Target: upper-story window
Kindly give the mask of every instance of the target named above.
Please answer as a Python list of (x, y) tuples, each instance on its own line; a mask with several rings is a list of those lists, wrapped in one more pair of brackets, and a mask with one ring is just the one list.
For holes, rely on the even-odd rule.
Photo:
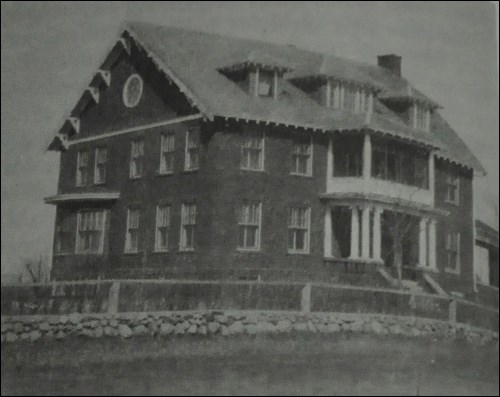
[(166, 133), (161, 135), (160, 154), (160, 163), (159, 174), (168, 174), (173, 173), (174, 167), (174, 159), (175, 133)]
[(76, 186), (84, 186), (88, 183), (89, 163), (89, 154), (88, 150), (78, 151), (77, 158), (77, 163), (76, 182)]
[(308, 138), (304, 139), (295, 139), (292, 145), (291, 170), (291, 174), (298, 175), (312, 176), (312, 139)]
[(248, 170), (253, 170), (260, 171), (264, 170), (264, 133), (253, 133), (245, 136), (241, 151), (241, 169)]
[(326, 100), (329, 107), (341, 110), (345, 110), (356, 113), (370, 112), (372, 110), (373, 94), (370, 90), (351, 83), (347, 83), (335, 81), (331, 82), (329, 80), (329, 93), (330, 97)]
[(122, 95), (125, 106), (131, 108), (137, 106), (142, 96), (143, 90), (143, 81), (141, 77), (137, 74), (132, 74), (126, 81), (123, 88), (123, 93)]
[(458, 170), (451, 170), (446, 174), (445, 185), (445, 202), (457, 205), (459, 204), (459, 188), (460, 180)]
[(413, 106), (413, 114), (412, 118), (413, 122), (413, 128), (414, 128), (429, 132), (430, 128), (430, 111), (429, 107), (424, 105), (420, 103), (415, 103)]
[(106, 179), (106, 173), (107, 153), (107, 149), (104, 147), (99, 147), (95, 149), (94, 179), (94, 184), (104, 184)]
[(103, 252), (104, 240), (104, 234), (106, 211), (104, 210), (82, 210), (78, 212), (77, 225), (77, 235), (76, 252), (80, 254), (95, 254)]
[(355, 136), (351, 136), (339, 137), (341, 136), (335, 138), (333, 148), (334, 146), (334, 171), (333, 173), (334, 177), (361, 177), (363, 166), (362, 162), (363, 144), (363, 137)]
[(274, 96), (274, 83), (275, 76), (274, 72), (270, 71), (259, 70), (257, 74), (257, 96), (272, 97)]
[(130, 167), (129, 174), (130, 178), (139, 178), (143, 175), (144, 159), (144, 139), (138, 139), (133, 141), (132, 140), (131, 149)]
[(198, 150), (199, 142), (199, 131), (195, 129), (189, 129), (186, 134), (185, 155), (185, 170), (197, 170), (199, 167), (199, 148)]

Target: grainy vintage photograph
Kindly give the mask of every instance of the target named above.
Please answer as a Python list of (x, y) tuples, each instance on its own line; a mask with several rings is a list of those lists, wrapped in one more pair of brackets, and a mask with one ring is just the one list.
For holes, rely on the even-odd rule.
[(2, 1), (1, 10), (1, 395), (499, 395), (499, 121), (498, 2), (480, 1), (194, 2), (26, 2)]

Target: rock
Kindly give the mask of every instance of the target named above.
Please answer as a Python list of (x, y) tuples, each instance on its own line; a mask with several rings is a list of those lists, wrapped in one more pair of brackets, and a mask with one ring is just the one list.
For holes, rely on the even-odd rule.
[(94, 333), (94, 337), (99, 338), (103, 336), (104, 335), (104, 331), (103, 327), (99, 325), (93, 332)]
[(275, 332), (275, 327), (271, 322), (267, 321), (263, 321), (258, 323), (257, 322), (256, 329), (257, 333), (270, 333)]
[(112, 318), (111, 320), (110, 318), (109, 325), (110, 327), (117, 328), (119, 324), (116, 318)]
[(308, 331), (315, 333), (317, 332), (317, 331), (316, 327), (312, 321), (308, 321), (307, 325), (308, 329)]
[(133, 333), (134, 335), (139, 336), (147, 335), (148, 334), (148, 330), (145, 325), (141, 324), (135, 327), (134, 326)]
[(69, 315), (68, 319), (71, 324), (76, 325), (80, 322), (80, 316), (77, 314), (73, 314)]
[(226, 325), (221, 325), (220, 331), (222, 336), (227, 336), (229, 335), (228, 328)]
[(298, 322), (293, 325), (294, 330), (298, 332), (304, 332), (308, 331), (308, 324), (305, 322)]
[(244, 327), (241, 321), (235, 321), (229, 326), (227, 330), (228, 330), (229, 334), (240, 334), (244, 332)]
[(399, 335), (403, 333), (403, 331), (400, 325), (398, 324), (394, 324), (389, 327), (389, 333), (396, 335)]
[(327, 324), (322, 323), (318, 323), (316, 324), (315, 324), (317, 331), (321, 333), (326, 333), (328, 332), (328, 328)]
[(159, 334), (163, 336), (166, 336), (171, 334), (174, 332), (174, 328), (175, 328), (172, 324), (168, 323), (162, 323), (160, 326), (159, 330)]
[(26, 340), (30, 339), (30, 333), (28, 332), (24, 332), (19, 335), (19, 340)]
[(327, 325), (327, 332), (331, 333), (335, 333), (340, 331), (340, 326), (336, 323), (332, 322)]
[(208, 331), (210, 334), (214, 334), (218, 332), (221, 326), (220, 323), (213, 321), (214, 322), (209, 322), (207, 326), (208, 330)]
[(174, 334), (177, 335), (184, 335), (186, 330), (185, 324), (183, 323), (179, 323), (175, 325), (174, 330)]
[(18, 322), (15, 322), (12, 327), (14, 332), (17, 334), (19, 334), (23, 332), (24, 331), (24, 327), (22, 323)]
[(228, 318), (228, 317), (222, 314), (218, 314), (214, 316), (215, 321), (219, 323), (220, 324), (227, 324), (229, 319)]
[(386, 334), (387, 332), (386, 328), (378, 321), (372, 321), (371, 325), (371, 329), (374, 333), (379, 335)]
[(292, 328), (292, 323), (288, 320), (279, 320), (276, 326), (277, 331), (283, 333), (290, 332)]
[(126, 325), (124, 324), (120, 324), (118, 328), (119, 333), (121, 337), (125, 338), (129, 338), (132, 336), (132, 332), (130, 328)]
[(9, 331), (6, 335), (6, 341), (10, 343), (10, 342), (14, 342), (18, 340), (19, 339), (17, 334)]
[(114, 336), (115, 332), (115, 331), (112, 327), (108, 326), (107, 326), (105, 327), (104, 327), (103, 331), (105, 336)]
[(34, 342), (41, 338), (42, 335), (40, 331), (36, 330), (32, 330), (29, 335), (29, 339), (33, 342)]
[(207, 327), (205, 325), (202, 325), (198, 326), (197, 334), (198, 333), (199, 335), (203, 335), (203, 336), (207, 335)]
[(245, 330), (247, 334), (251, 335), (255, 335), (257, 332), (257, 328), (255, 324), (251, 323), (245, 326)]
[(59, 320), (59, 324), (66, 324), (68, 321), (68, 317), (64, 315), (60, 317)]
[(188, 328), (186, 332), (191, 335), (193, 335), (197, 333), (198, 326), (195, 324), (191, 324)]
[(361, 332), (363, 329), (363, 322), (359, 321), (355, 321), (350, 324), (350, 330), (353, 332)]
[(2, 323), (1, 326), (1, 332), (2, 334), (7, 332), (11, 330), (12, 328), (11, 324), (9, 323)]
[(61, 340), (65, 338), (66, 336), (65, 332), (61, 330), (62, 331), (58, 331), (56, 335), (55, 336), (55, 337), (57, 340)]

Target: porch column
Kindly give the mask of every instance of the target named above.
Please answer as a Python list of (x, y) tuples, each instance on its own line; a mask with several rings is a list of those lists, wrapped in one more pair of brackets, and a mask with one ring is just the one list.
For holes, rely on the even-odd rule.
[(381, 260), (381, 222), (382, 208), (376, 207), (374, 211), (373, 234), (373, 258), (376, 260)]
[(359, 209), (356, 207), (352, 207), (351, 212), (352, 213), (351, 220), (351, 241), (350, 258), (359, 258)]
[(363, 177), (365, 181), (369, 179), (371, 175), (372, 151), (371, 138), (370, 134), (366, 133), (364, 137), (363, 156)]
[(435, 196), (435, 162), (434, 153), (432, 150), (429, 155), (428, 170), (428, 175), (429, 189), (431, 196), (431, 205), (434, 206)]
[(328, 258), (332, 256), (332, 221), (331, 212), (332, 212), (330, 207), (328, 207), (325, 212), (324, 238), (324, 257)]
[(371, 207), (363, 207), (362, 212), (362, 258), (370, 258), (370, 217)]
[(330, 135), (328, 142), (327, 161), (327, 173), (326, 171), (327, 179), (327, 190), (333, 175), (333, 163), (334, 165), (333, 148), (334, 143), (333, 140), (333, 135)]
[(419, 232), (419, 266), (423, 267), (427, 267), (427, 224), (428, 220), (424, 218), (423, 217), (420, 221)]
[(429, 248), (428, 246), (429, 254), (429, 264), (428, 264), (430, 268), (435, 270), (437, 269), (436, 260), (436, 221), (435, 219), (431, 219), (429, 225)]

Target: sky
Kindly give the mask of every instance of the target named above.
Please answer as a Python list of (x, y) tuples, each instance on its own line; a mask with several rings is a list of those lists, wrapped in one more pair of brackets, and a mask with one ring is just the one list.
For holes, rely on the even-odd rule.
[(43, 198), (56, 193), (60, 155), (44, 150), (64, 119), (82, 93), (116, 36), (122, 20), (135, 20), (194, 29), (297, 46), (375, 64), (377, 55), (393, 52), (402, 56), (402, 73), (414, 85), (443, 106), (442, 113), (481, 161), (489, 175), (478, 182), (477, 202), (479, 217), (498, 228), (498, 205), (499, 175), (498, 8), (488, 2), (201, 2), (10, 2), (2, 1), (1, 7), (1, 273), (16, 273), (26, 259), (48, 256), (51, 252), (55, 212), (53, 207), (43, 203)]

